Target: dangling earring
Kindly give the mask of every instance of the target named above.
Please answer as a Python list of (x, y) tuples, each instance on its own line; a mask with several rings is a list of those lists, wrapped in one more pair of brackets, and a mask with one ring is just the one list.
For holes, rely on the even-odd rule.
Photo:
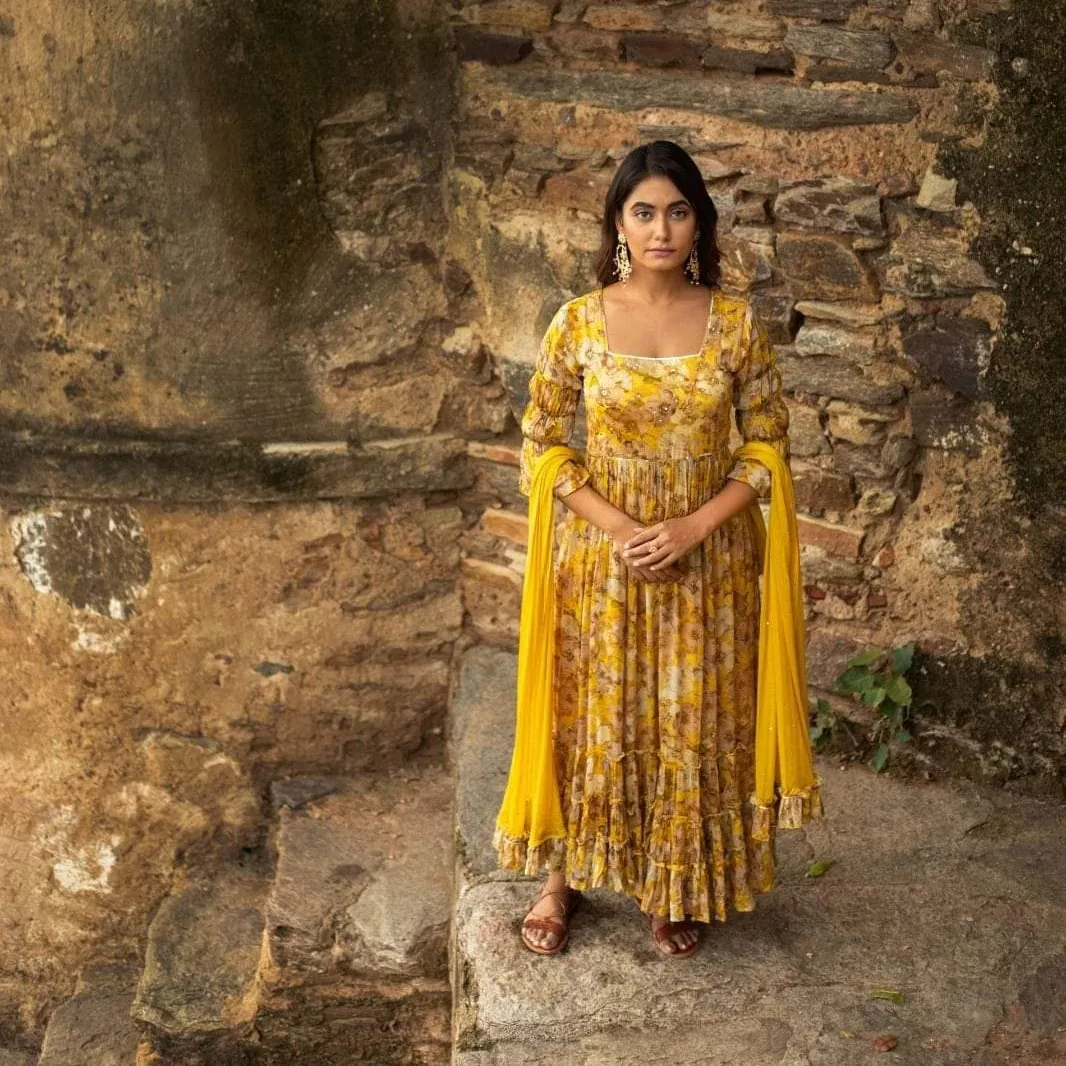
[(697, 241), (694, 240), (686, 265), (685, 269), (690, 275), (690, 282), (693, 284), (700, 284), (700, 279), (699, 266), (697, 250)]
[(617, 245), (614, 260), (615, 269), (620, 281), (625, 285), (632, 271), (631, 261), (630, 261), (626, 239), (623, 233), (619, 231), (617, 234)]

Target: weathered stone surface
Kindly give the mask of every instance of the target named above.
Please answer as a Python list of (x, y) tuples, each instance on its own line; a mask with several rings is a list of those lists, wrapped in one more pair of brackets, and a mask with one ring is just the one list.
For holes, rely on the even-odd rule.
[(862, 542), (865, 534), (863, 530), (823, 521), (799, 514), (797, 521), (800, 540), (802, 544), (822, 549), (829, 554), (857, 560), (860, 554)]
[(592, 71), (576, 72), (553, 70), (550, 77), (523, 67), (508, 69), (487, 69), (475, 73), (464, 69), (464, 78), (488, 99), (516, 97), (565, 103), (577, 102), (625, 111), (659, 107), (687, 109), (772, 127), (811, 129), (859, 124), (906, 123), (918, 113), (915, 101), (888, 93), (815, 91), (792, 85), (701, 80), (682, 75)]
[(263, 941), (263, 902), (267, 887), (262, 877), (231, 868), (211, 881), (192, 885), (163, 901), (150, 927), (144, 969), (138, 985), (132, 1016), (172, 1034), (210, 1033), (225, 1030), (238, 1030), (254, 1019), (257, 1007), (257, 990)]
[(834, 231), (871, 236), (883, 236), (885, 226), (875, 185), (843, 178), (825, 178), (793, 185), (779, 193), (774, 204), (774, 213), (778, 221)]
[(453, 881), (452, 842), (452, 780), (441, 773), (434, 782), (424, 777), (417, 783), (418, 795), (408, 803), (401, 802), (385, 825), (378, 825), (369, 833), (363, 829), (364, 853), (369, 850), (367, 836), (374, 843), (387, 841), (385, 856), (358, 897), (336, 920), (336, 953), (353, 969), (363, 973), (442, 977), (446, 974), (445, 946), (451, 909)]
[(705, 68), (733, 70), (742, 73), (753, 74), (759, 71), (774, 71), (784, 73), (791, 73), (794, 65), (794, 56), (786, 49), (772, 49), (765, 51), (750, 49), (729, 48), (713, 45), (703, 47), (699, 59)]
[[(887, 85), (902, 83), (896, 82), (884, 71), (838, 64), (832, 61), (818, 61), (810, 64), (806, 69), (806, 76), (813, 83), (833, 84), (851, 82)], [(914, 87), (914, 82), (906, 82), (907, 87)]]
[(755, 312), (766, 329), (769, 340), (774, 344), (788, 344), (792, 343), (797, 321), (795, 301), (789, 297), (760, 292), (755, 292), (751, 297)]
[(821, 425), (819, 410), (815, 407), (789, 400), (788, 404), (790, 417), (789, 426), (790, 451), (793, 456), (806, 457), (822, 454), (826, 454), (831, 450)]
[(442, 974), (445, 936), (451, 891), (451, 779), (438, 768), (404, 770), (390, 777), (353, 780), (344, 793), (332, 795), (301, 811), (282, 810), (279, 817), (277, 870), (266, 908), (269, 951), (275, 980), (287, 985), (303, 974), (336, 972), (339, 966), (359, 973), (432, 976)]
[(221, 744), (209, 738), (184, 736), (167, 730), (151, 730), (138, 741), (138, 749), (144, 761), (144, 780), (153, 787), (164, 791), (177, 806), (192, 805), (217, 834), (214, 841), (216, 847), (226, 838), (231, 843), (246, 842), (253, 837), (259, 818), (258, 791), (240, 764), (223, 750)]
[(547, 30), (551, 24), (553, 12), (558, 5), (556, 0), (488, 0), (488, 2), (462, 4), (456, 15), (464, 21), (476, 24), (487, 24), (495, 26), (506, 26), (529, 30)]
[(525, 547), (528, 542), (528, 535), (529, 527), (527, 515), (512, 511), (494, 508), (488, 508), (482, 513), (481, 526), (488, 532), (504, 538), (521, 547)]
[(592, 216), (601, 211), (608, 182), (604, 175), (578, 171), (550, 175), (544, 183), (542, 197), (545, 204), (576, 208)]
[(992, 334), (987, 324), (977, 319), (938, 315), (932, 323), (903, 335), (903, 348), (907, 355), (919, 364), (924, 382), (940, 380), (957, 392), (971, 399), (982, 398), (985, 393), (982, 372), (987, 368), (991, 352)]
[(911, 420), (915, 438), (922, 446), (960, 451), (969, 457), (977, 457), (992, 439), (988, 429), (977, 421), (972, 403), (949, 393), (947, 389), (941, 388), (911, 390), (910, 398)]
[(785, 38), (785, 45), (795, 52), (806, 55), (831, 59), (861, 67), (880, 69), (889, 63), (895, 51), (890, 38), (881, 32), (869, 30), (852, 30), (826, 26), (810, 26), (793, 24), (788, 27)]
[(132, 508), (121, 506), (78, 507), (24, 512), (14, 519), (15, 553), (24, 574), (38, 592), (55, 594), (77, 609), (89, 610), (121, 621), (132, 617), (137, 611), (136, 601), (144, 595), (152, 572), (151, 552), (138, 516)]
[(736, 202), (736, 222), (743, 224), (765, 225), (770, 222), (769, 201), (767, 197), (753, 196), (746, 196)]
[(626, 61), (646, 66), (669, 68), (694, 68), (699, 66), (701, 58), (700, 51), (694, 42), (675, 34), (655, 33), (623, 33), (620, 42), (622, 57)]
[(589, 4), (583, 15), (583, 22), (597, 29), (625, 31), (638, 30), (654, 30), (662, 25), (662, 15), (660, 10), (650, 5), (611, 2)]
[(903, 396), (903, 388), (898, 385), (878, 384), (865, 377), (861, 370), (852, 364), (832, 356), (805, 357), (779, 356), (778, 363), (784, 388), (791, 392), (802, 392), (831, 397), (836, 397), (873, 406), (895, 402)]
[[(515, 926), (535, 886), (490, 882), (473, 885), (459, 901), (456, 938), (466, 979), (459, 1016), (459, 1061), (465, 1066), (540, 1066), (549, 1062), (636, 1064), (653, 1061), (668, 1025), (671, 1049), (682, 1048), (686, 1061), (731, 1066), (739, 1062), (771, 1066), (794, 1054), (821, 1066), (866, 1062), (873, 1037), (891, 1031), (919, 1066), (943, 1063), (945, 1042), (961, 1057), (977, 1055), (1017, 989), (1039, 966), (1013, 967), (1020, 945), (1041, 944), (1041, 962), (1063, 952), (1066, 892), (1037, 862), (1018, 863), (1049, 831), (1056, 840), (1064, 833), (1053, 808), (990, 791), (907, 784), (857, 768), (823, 770), (827, 823), (809, 826), (803, 848), (788, 831), (779, 835), (779, 885), (758, 901), (757, 910), (708, 931), (709, 940), (682, 969), (656, 957), (648, 943), (647, 922), (630, 900), (605, 891), (590, 892), (571, 923), (572, 946), (546, 968), (520, 946)], [(856, 997), (855, 989), (897, 988), (910, 1006), (903, 1012), (884, 1002)], [(835, 860), (828, 874), (817, 880), (804, 876), (806, 859), (825, 856)], [(1054, 890), (1046, 905), (1028, 908), (1019, 902), (1035, 893), (1044, 900), (1048, 885)], [(857, 648), (839, 647), (833, 675)]]
[[(141, 1031), (129, 1015), (137, 976), (135, 969), (115, 966), (93, 967), (81, 975), (75, 995), (55, 1009), (47, 1026), (38, 1066), (134, 1066)], [(17, 1052), (0, 1052), (0, 1066), (30, 1066), (34, 1059)]]
[(62, 437), (0, 439), (0, 489), (11, 495), (119, 501), (158, 501), (189, 503), (224, 500), (232, 502), (326, 498), (365, 498), (470, 485), (473, 476), (464, 463), (465, 440), (449, 433), (351, 444), (345, 441), (207, 444), (131, 440), (85, 441)]
[(854, 504), (854, 493), (850, 477), (844, 474), (806, 466), (793, 470), (793, 477), (797, 509), (810, 515), (821, 515), (827, 512), (842, 514), (850, 510)]
[(346, 779), (325, 777), (306, 777), (304, 778), (292, 778), (271, 782), (270, 788), (273, 813), (277, 813), (283, 807), (293, 810), (298, 810), (315, 801), (342, 790)]
[(845, 20), (852, 11), (859, 6), (861, 0), (768, 0), (766, 7), (768, 11), (774, 14), (826, 20)]
[(474, 61), (497, 65), (505, 65), (519, 62), (533, 51), (533, 42), (531, 38), (514, 34), (494, 33), (463, 26), (458, 27), (455, 34), (457, 55), (461, 61)]
[(492, 840), (496, 819), (503, 796), (514, 740), (517, 659), (514, 652), (485, 647), (473, 647), (464, 654), (461, 664), (458, 687), (453, 705), (453, 722), (450, 740), (456, 772), (456, 831), (463, 879), (474, 880), (492, 875), (511, 876), (497, 870)]
[(919, 297), (967, 294), (993, 286), (980, 263), (970, 256), (969, 239), (958, 229), (942, 220), (940, 216), (898, 207), (897, 214), (900, 232), (878, 263), (884, 275), (883, 287), (888, 291)]
[(983, 80), (991, 77), (994, 65), (994, 54), (987, 49), (977, 46), (948, 41), (934, 35), (899, 31), (893, 34), (900, 60), (916, 71), (933, 74), (944, 71), (956, 77), (967, 80)]
[(835, 438), (833, 448), (834, 464), (837, 469), (844, 473), (860, 477), (879, 479), (891, 477), (895, 472), (895, 468), (886, 463), (884, 448), (890, 441), (885, 441), (884, 445), (853, 442), (842, 438)]
[(807, 318), (839, 322), (843, 324), (857, 327), (875, 325), (884, 319), (884, 310), (878, 305), (842, 304), (811, 300), (797, 302), (795, 310)]
[(723, 284), (728, 287), (740, 291), (746, 291), (759, 284), (770, 280), (773, 274), (772, 247), (761, 244), (756, 244), (738, 237), (734, 232), (722, 236), (718, 242), (721, 255), (720, 265)]
[(36, 1054), (26, 1051), (22, 1051), (11, 1049), (0, 1049), (0, 1066), (39, 1066), (38, 1058)]
[(798, 355), (832, 355), (855, 363), (861, 366), (869, 365), (874, 361), (877, 351), (877, 338), (875, 334), (816, 323), (804, 323), (796, 335), (794, 347)]
[(954, 210), (956, 206), (957, 179), (949, 179), (937, 174), (931, 170), (927, 170), (923, 178), (919, 192), (915, 202), (917, 206), (928, 210), (949, 212)]
[(707, 10), (707, 27), (713, 39), (726, 38), (755, 39), (779, 39), (784, 36), (785, 26), (781, 19), (737, 9), (736, 4), (717, 0)]
[[(801, 544), (800, 549), (802, 573), (807, 584), (815, 583), (824, 588), (856, 585), (860, 583), (863, 575), (862, 567), (859, 562), (829, 553), (823, 548), (810, 544)], [(809, 639), (808, 656), (814, 667), (815, 663), (818, 631), (814, 630)], [(822, 683), (809, 677), (809, 683), (813, 685)]]
[(835, 237), (803, 233), (783, 232), (778, 235), (776, 247), (779, 263), (786, 276), (790, 291), (797, 297), (865, 301), (876, 301), (880, 295), (874, 278), (869, 270), (845, 241)]

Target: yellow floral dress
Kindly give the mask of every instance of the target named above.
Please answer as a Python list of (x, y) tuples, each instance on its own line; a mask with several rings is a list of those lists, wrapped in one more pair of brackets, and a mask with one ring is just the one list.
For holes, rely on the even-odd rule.
[[(774, 834), (762, 843), (751, 838), (759, 603), (758, 566), (751, 528), (741, 514), (725, 523), (679, 561), (684, 580), (659, 585), (631, 577), (608, 535), (566, 508), (556, 537), (556, 651), (554, 751), (566, 837), (529, 848), (522, 840), (500, 840), (497, 863), (506, 870), (564, 870), (568, 884), (580, 890), (603, 887), (634, 896), (643, 912), (675, 920), (726, 921), (729, 909), (752, 911), (756, 894), (770, 890), (774, 881)], [(771, 347), (749, 301), (714, 291), (702, 349), (689, 355), (661, 358), (619, 354), (608, 350), (601, 288), (567, 301), (555, 314), (542, 340), (523, 419), (519, 490), (529, 496), (533, 462), (549, 445), (569, 443), (582, 390), (588, 424), (584, 461), (563, 464), (553, 490), (559, 498), (586, 484), (643, 525), (691, 513), (722, 489), (727, 477), (746, 482), (768, 499), (770, 471), (758, 462), (731, 463), (729, 436), (732, 413), (743, 439), (767, 441), (787, 460), (789, 417)]]

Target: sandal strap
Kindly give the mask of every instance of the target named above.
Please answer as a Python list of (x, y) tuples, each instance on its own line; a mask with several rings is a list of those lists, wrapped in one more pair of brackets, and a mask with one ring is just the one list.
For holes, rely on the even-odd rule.
[(675, 922), (668, 922), (652, 929), (653, 936), (657, 943), (661, 943), (665, 940), (673, 937), (678, 933), (696, 929), (696, 923), (690, 920), (683, 920)]
[[(563, 914), (556, 916), (542, 916), (558, 920), (568, 918), (576, 905), (580, 892), (567, 886), (561, 889), (541, 892), (526, 912), (528, 916), (531, 910), (543, 899), (550, 896), (565, 896), (566, 900), (563, 904)], [(526, 921), (533, 920), (527, 917)]]

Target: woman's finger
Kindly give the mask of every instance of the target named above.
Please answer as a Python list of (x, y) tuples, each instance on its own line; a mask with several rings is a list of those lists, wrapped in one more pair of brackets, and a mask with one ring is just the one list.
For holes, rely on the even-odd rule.
[(662, 530), (662, 523), (641, 529), (623, 544), (623, 548), (627, 549), (644, 543), (649, 540), (654, 539)]

